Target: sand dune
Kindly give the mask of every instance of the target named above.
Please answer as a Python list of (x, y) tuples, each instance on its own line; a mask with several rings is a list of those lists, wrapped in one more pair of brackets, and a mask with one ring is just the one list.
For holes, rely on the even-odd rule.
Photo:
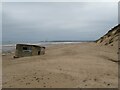
[(69, 44), (65, 45), (55, 45), (49, 46), (46, 50), (46, 54), (44, 55), (38, 56), (26, 57), (14, 59), (12, 58), (14, 53), (8, 54), (3, 56), (3, 87), (16, 88), (31, 88), (29, 87), (36, 88), (109, 88), (117, 88), (118, 86), (118, 63), (113, 61), (118, 61), (117, 52), (117, 46), (116, 48), (112, 46), (101, 46), (95, 43), (90, 42), (92, 43)]
[(113, 28), (106, 33), (106, 34), (96, 41), (99, 45), (104, 45), (109, 46), (118, 47), (115, 45), (118, 45), (119, 38), (120, 32), (120, 24), (119, 24)]

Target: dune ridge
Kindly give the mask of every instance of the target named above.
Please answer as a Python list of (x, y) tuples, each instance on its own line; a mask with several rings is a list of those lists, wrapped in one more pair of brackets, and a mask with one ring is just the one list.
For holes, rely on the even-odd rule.
[(118, 44), (119, 37), (120, 33), (120, 24), (119, 24), (113, 28), (106, 33), (105, 35), (100, 38), (101, 39), (96, 40), (96, 44), (97, 43), (101, 45), (115, 46), (114, 45), (116, 46), (116, 44)]

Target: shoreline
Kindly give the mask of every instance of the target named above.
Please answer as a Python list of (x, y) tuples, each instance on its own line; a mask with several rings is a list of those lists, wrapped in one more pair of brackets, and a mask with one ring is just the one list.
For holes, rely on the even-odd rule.
[[(86, 43), (84, 42), (49, 42), (45, 43), (23, 43), (26, 44), (30, 45), (28, 44), (33, 45), (38, 45), (47, 47), (56, 45), (60, 45), (73, 44)], [(2, 53), (9, 53), (15, 51), (16, 44), (6, 44), (1, 46)]]

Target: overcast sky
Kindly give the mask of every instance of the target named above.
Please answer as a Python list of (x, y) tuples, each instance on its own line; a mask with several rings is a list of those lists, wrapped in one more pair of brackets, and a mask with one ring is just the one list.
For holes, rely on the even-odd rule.
[(21, 2), (14, 3), (16, 2), (13, 2), (9, 3), (3, 3), (2, 9), (2, 19), (3, 41), (32, 41), (51, 40), (95, 40), (99, 38), (103, 35), (118, 23), (118, 7), (117, 2), (91, 2), (66, 2), (59, 2), (55, 3), (49, 2), (23, 2), (19, 3)]

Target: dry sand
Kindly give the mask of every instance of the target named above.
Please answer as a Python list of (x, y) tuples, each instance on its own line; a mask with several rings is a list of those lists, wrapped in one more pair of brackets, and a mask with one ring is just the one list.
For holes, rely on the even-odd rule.
[(46, 48), (46, 54), (44, 55), (38, 56), (26, 57), (14, 59), (12, 58), (14, 54), (15, 53), (11, 53), (3, 56), (3, 88), (117, 88), (118, 86), (118, 63), (116, 62), (118, 59), (117, 50), (117, 46), (102, 46), (98, 45), (95, 43), (79, 43), (81, 44), (76, 44), (58, 45), (50, 46)]

